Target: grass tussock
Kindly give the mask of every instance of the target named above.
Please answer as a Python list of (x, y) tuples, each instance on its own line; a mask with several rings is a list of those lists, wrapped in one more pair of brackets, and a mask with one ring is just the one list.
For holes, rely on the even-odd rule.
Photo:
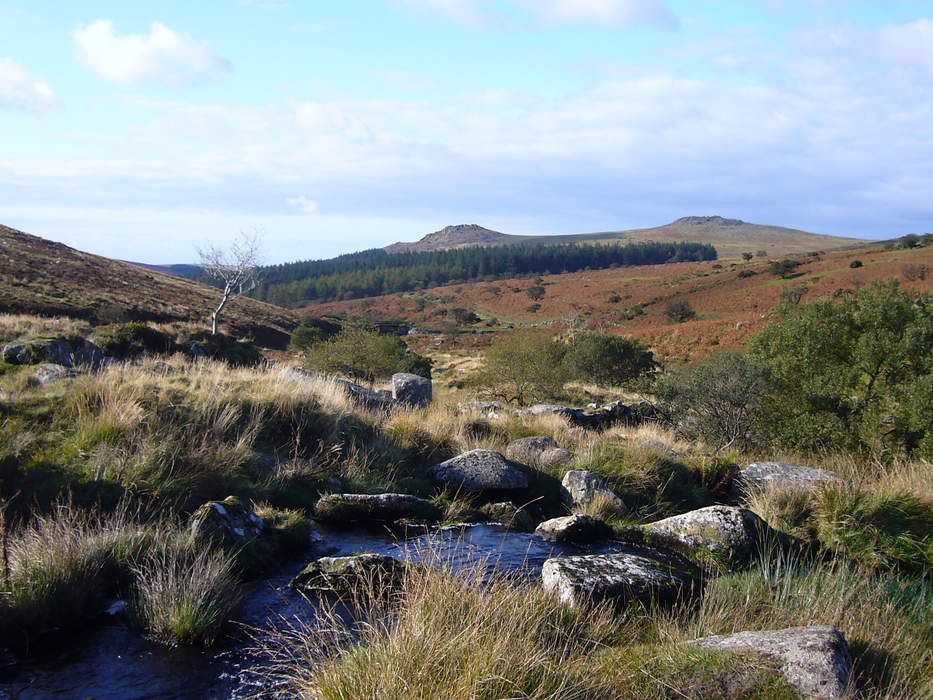
[(135, 579), (136, 598), (135, 605), (136, 614), (149, 634), (163, 643), (188, 645), (199, 644), (210, 645), (239, 599), (239, 590), (232, 556), (222, 551), (203, 550), (176, 552), (164, 550), (149, 554), (131, 569)]
[(44, 317), (20, 314), (0, 314), (0, 343), (7, 343), (21, 338), (30, 337), (83, 336), (89, 335), (91, 327), (86, 321), (65, 317)]

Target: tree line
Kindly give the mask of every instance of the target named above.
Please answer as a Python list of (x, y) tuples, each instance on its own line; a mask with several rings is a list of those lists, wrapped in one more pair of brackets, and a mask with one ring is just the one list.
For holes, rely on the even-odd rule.
[(591, 269), (717, 259), (717, 252), (711, 244), (689, 243), (634, 242), (625, 244), (594, 245), (582, 244), (528, 245), (508, 245), (425, 252), (388, 253), (380, 248), (323, 260), (302, 261), (262, 267), (261, 272), (262, 283), (249, 295), (260, 300), (284, 306), (307, 301), (327, 301), (358, 298), (429, 288), (446, 284), (484, 279), (499, 279), (532, 274), (554, 274)]

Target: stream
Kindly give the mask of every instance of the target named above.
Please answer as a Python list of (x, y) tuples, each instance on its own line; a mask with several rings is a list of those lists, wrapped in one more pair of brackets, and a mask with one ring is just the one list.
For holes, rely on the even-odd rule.
[[(261, 631), (281, 624), (282, 620), (295, 622), (314, 621), (316, 605), (286, 585), (314, 556), (309, 556), (279, 567), (271, 578), (249, 584), (235, 616), (236, 624), (228, 624), (211, 650), (166, 647), (150, 641), (126, 624), (125, 615), (107, 617), (44, 648), (34, 649), (27, 659), (0, 663), (0, 698), (64, 698), (105, 700), (193, 698), (206, 699), (258, 697), (271, 699), (285, 697), (265, 685), (254, 669), (263, 662), (248, 651), (250, 641), (244, 627)], [(402, 539), (386, 533), (362, 530), (325, 532), (326, 549), (311, 554), (336, 556), (364, 552), (382, 553), (410, 561), (447, 562), (454, 570), (481, 565), (489, 576), (507, 574), (520, 580), (536, 580), (545, 560), (553, 556), (633, 550), (632, 546), (611, 542), (584, 547), (551, 543), (533, 534), (509, 531), (493, 523), (452, 527)]]

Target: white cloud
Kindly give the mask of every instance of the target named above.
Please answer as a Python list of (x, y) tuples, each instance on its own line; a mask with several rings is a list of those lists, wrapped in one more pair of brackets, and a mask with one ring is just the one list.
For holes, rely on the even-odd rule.
[(4, 108), (40, 114), (51, 111), (58, 105), (58, 101), (54, 93), (47, 83), (37, 78), (31, 74), (12, 58), (0, 58), (0, 108)]
[(627, 27), (645, 25), (673, 28), (679, 27), (679, 21), (676, 16), (665, 4), (662, 0), (521, 0), (521, 4), (538, 15), (545, 23), (557, 25), (570, 24), (594, 24), (606, 26)]
[(883, 28), (879, 34), (880, 45), (883, 56), (894, 62), (910, 66), (917, 66), (933, 74), (933, 20), (923, 18), (904, 25), (894, 25)]
[(303, 196), (292, 197), (285, 200), (289, 206), (293, 207), (306, 214), (314, 214), (318, 212), (319, 208), (318, 202)]
[(149, 34), (132, 34), (118, 35), (110, 20), (97, 20), (72, 32), (78, 58), (99, 76), (108, 81), (124, 85), (155, 84), (169, 86), (178, 86), (215, 79), (232, 70), (229, 61), (219, 55), (207, 44), (183, 35), (158, 22), (151, 23)]

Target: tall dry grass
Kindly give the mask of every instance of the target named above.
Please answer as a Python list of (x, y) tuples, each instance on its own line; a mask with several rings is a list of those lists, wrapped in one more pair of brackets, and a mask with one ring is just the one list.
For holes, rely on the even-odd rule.
[(0, 314), (0, 343), (6, 343), (24, 337), (43, 336), (86, 336), (90, 331), (90, 324), (85, 321), (64, 317), (44, 317), (20, 314)]

